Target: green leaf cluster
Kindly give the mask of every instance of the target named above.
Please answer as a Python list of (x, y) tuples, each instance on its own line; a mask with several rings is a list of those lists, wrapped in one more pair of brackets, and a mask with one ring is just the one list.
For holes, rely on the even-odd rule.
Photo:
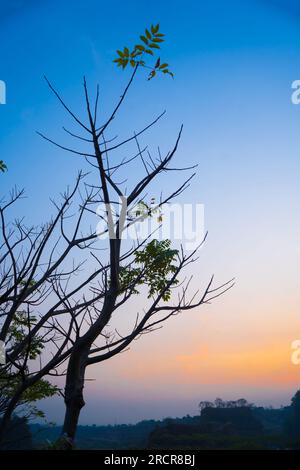
[(131, 51), (126, 45), (122, 50), (117, 50), (117, 58), (113, 61), (124, 70), (127, 66), (136, 67), (137, 65), (150, 68), (151, 72), (149, 73), (148, 80), (152, 79), (159, 71), (174, 77), (173, 73), (169, 71), (168, 64), (166, 63), (161, 63), (160, 58), (157, 59), (154, 66), (149, 66), (146, 62), (146, 57), (150, 56), (154, 56), (154, 51), (160, 49), (160, 45), (164, 40), (164, 34), (160, 33), (159, 28), (160, 28), (159, 24), (153, 25), (148, 29), (146, 27), (144, 34), (140, 36), (141, 42), (135, 45)]
[[(12, 323), (9, 329), (10, 340), (13, 344), (21, 342), (26, 339), (30, 330), (35, 324), (37, 320), (35, 316), (28, 316), (27, 311), (18, 311), (15, 315)], [(33, 360), (37, 358), (40, 354), (44, 348), (44, 344), (42, 338), (36, 334), (32, 339), (29, 347), (29, 351), (28, 355), (29, 359)], [(24, 351), (23, 356), (28, 352)]]
[(178, 280), (174, 279), (171, 285), (167, 287), (171, 279), (177, 268), (175, 261), (178, 255), (178, 250), (171, 248), (171, 240), (167, 240), (159, 241), (155, 239), (146, 245), (144, 249), (140, 250), (135, 253), (135, 262), (133, 268), (122, 268), (120, 272), (120, 286), (122, 291), (128, 289), (132, 284), (135, 286), (134, 293), (138, 293), (136, 286), (145, 284), (148, 288), (148, 298), (158, 294), (162, 294), (162, 299), (167, 302), (171, 296), (171, 286), (177, 284)]
[(7, 167), (3, 160), (0, 160), (0, 172), (5, 173), (3, 172), (7, 171)]
[[(47, 379), (41, 379), (40, 380), (24, 391), (20, 400), (18, 406), (26, 410), (26, 414), (32, 418), (45, 418), (45, 414), (34, 405), (35, 402), (45, 398), (49, 398), (58, 394), (60, 389), (55, 385), (51, 384)], [(4, 398), (8, 400), (13, 397), (16, 391), (22, 383), (22, 378), (17, 374), (10, 374), (12, 373), (1, 371), (0, 374), (0, 393), (3, 400)]]
[[(27, 389), (22, 395), (21, 404), (29, 402), (35, 402), (44, 398), (48, 398), (54, 396), (59, 392), (59, 388), (48, 381), (44, 379), (40, 379), (40, 380)], [(2, 371), (0, 377), (0, 383), (1, 395), (5, 396), (9, 398), (13, 396), (16, 390), (21, 384), (21, 378), (17, 375), (10, 374)]]
[[(45, 418), (44, 413), (35, 406), (33, 403), (42, 399), (51, 397), (59, 393), (59, 388), (52, 384), (46, 379), (41, 379), (24, 391), (18, 405), (25, 408), (27, 413), (32, 417)], [(28, 314), (25, 310), (20, 310), (15, 313), (13, 320), (9, 328), (8, 335), (10, 347), (25, 340), (37, 321), (36, 316)], [(24, 379), (23, 375), (17, 368), (16, 372), (2, 368), (0, 371), (0, 396), (5, 401), (13, 397), (16, 392), (21, 385)], [(28, 355), (28, 359), (33, 360), (38, 358), (45, 346), (42, 336), (34, 335), (31, 339), (28, 347), (20, 354), (19, 359), (24, 360)], [(24, 371), (25, 376), (29, 375), (28, 365)], [(25, 280), (20, 282), (20, 285), (25, 285), (28, 281)], [(32, 285), (36, 282), (33, 280), (28, 284)]]

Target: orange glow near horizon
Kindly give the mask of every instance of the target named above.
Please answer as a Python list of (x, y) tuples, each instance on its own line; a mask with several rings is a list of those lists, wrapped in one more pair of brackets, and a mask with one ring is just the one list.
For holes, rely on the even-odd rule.
[(251, 383), (258, 386), (271, 385), (280, 385), (280, 387), (299, 385), (299, 368), (291, 363), (291, 350), (281, 344), (275, 344), (263, 349), (249, 349), (237, 351), (223, 351), (221, 355), (208, 350), (189, 355), (179, 355), (176, 360), (180, 367), (181, 373), (186, 380), (192, 380), (196, 377), (201, 377), (201, 382), (213, 384), (222, 383)]
[(223, 299), (221, 309), (228, 312), (220, 314), (217, 305), (207, 307), (201, 312), (194, 312), (187, 322), (183, 314), (154, 336), (152, 335), (143, 338), (133, 346), (129, 352), (116, 359), (114, 366), (116, 377), (123, 379), (125, 384), (130, 383), (157, 398), (170, 394), (179, 395), (183, 389), (188, 395), (196, 389), (198, 394), (205, 394), (209, 400), (217, 396), (232, 395), (232, 400), (245, 394), (246, 389), (260, 391), (273, 390), (278, 393), (283, 392), (288, 398), (299, 388), (300, 366), (292, 363), (291, 358), (293, 351), (291, 344), (297, 337), (298, 314), (294, 309), (287, 313), (283, 322), (280, 305), (271, 309), (260, 318), (259, 313), (254, 317), (247, 312), (242, 316), (237, 316), (236, 293), (232, 291), (231, 298)]

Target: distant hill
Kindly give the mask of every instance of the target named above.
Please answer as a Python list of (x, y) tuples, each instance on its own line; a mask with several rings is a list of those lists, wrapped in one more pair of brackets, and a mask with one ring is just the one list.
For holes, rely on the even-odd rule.
[[(264, 448), (278, 448), (289, 444), (283, 443), (280, 437), (286, 417), (289, 412), (289, 407), (278, 409), (266, 409), (259, 406), (251, 409), (235, 408), (208, 408), (202, 411), (201, 416), (186, 416), (182, 418), (168, 418), (161, 421), (151, 420), (145, 420), (133, 425), (95, 426), (79, 426), (76, 440), (78, 449), (107, 449), (112, 450), (154, 448)], [(35, 424), (30, 426), (34, 448), (45, 448), (59, 437), (61, 430), (59, 426), (48, 427)]]
[(300, 449), (300, 438), (288, 436), (285, 431), (286, 418), (292, 413), (290, 407), (278, 409), (267, 409), (260, 407), (248, 406), (242, 407), (209, 407), (202, 409), (201, 416), (184, 422), (180, 420), (168, 420), (156, 428), (150, 433), (147, 448), (152, 449), (179, 449), (183, 450), (194, 449), (246, 449), (251, 450), (270, 449)]
[(203, 410), (201, 414), (201, 422), (205, 425), (209, 425), (214, 426), (215, 432), (221, 432), (225, 434), (246, 435), (248, 436), (253, 435), (261, 434), (264, 429), (262, 423), (255, 415), (252, 408), (248, 407), (224, 408), (214, 408), (208, 407)]
[[(154, 428), (160, 424), (160, 421), (149, 420), (142, 421), (134, 425), (130, 425), (98, 426), (94, 425), (88, 426), (79, 426), (76, 438), (76, 447), (80, 449), (110, 449), (114, 450), (129, 449), (141, 449), (146, 447), (149, 435)], [(52, 443), (54, 443), (61, 433), (61, 426), (43, 426), (35, 424), (30, 427), (35, 448), (43, 448)]]

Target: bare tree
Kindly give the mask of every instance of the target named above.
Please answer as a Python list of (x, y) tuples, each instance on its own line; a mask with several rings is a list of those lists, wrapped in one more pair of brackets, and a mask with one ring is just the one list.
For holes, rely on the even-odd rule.
[[(169, 240), (160, 241), (146, 237), (133, 243), (130, 249), (124, 248), (122, 234), (130, 225), (143, 221), (146, 215), (135, 209), (142, 202), (147, 209), (147, 215), (151, 217), (153, 211), (145, 202), (145, 193), (153, 180), (163, 173), (193, 169), (195, 167), (181, 168), (174, 168), (170, 166), (179, 144), (182, 131), (182, 126), (173, 147), (164, 157), (160, 152), (155, 158), (146, 147), (142, 148), (139, 138), (153, 125), (158, 122), (164, 113), (140, 130), (122, 141), (117, 142), (104, 138), (126, 96), (139, 67), (137, 63), (126, 87), (112, 113), (99, 128), (97, 121), (99, 90), (98, 86), (92, 113), (92, 104), (89, 95), (86, 81), (84, 78), (84, 90), (88, 125), (78, 119), (49, 82), (47, 83), (68, 113), (87, 134), (83, 137), (73, 133), (71, 135), (89, 144), (89, 150), (78, 150), (60, 144), (42, 134), (43, 138), (60, 148), (77, 155), (82, 155), (97, 170), (99, 183), (93, 187), (101, 194), (99, 201), (104, 204), (105, 209), (101, 217), (109, 235), (107, 243), (107, 262), (101, 281), (95, 291), (99, 298), (99, 302), (86, 309), (85, 315), (89, 315), (89, 326), (76, 340), (71, 351), (66, 374), (66, 382), (64, 394), (66, 409), (63, 431), (63, 446), (73, 446), (76, 430), (81, 409), (84, 405), (83, 393), (86, 369), (90, 365), (102, 362), (122, 352), (135, 340), (159, 327), (167, 320), (180, 312), (189, 310), (209, 302), (222, 294), (232, 286), (232, 281), (213, 288), (213, 276), (202, 293), (196, 292), (188, 300), (188, 289), (191, 279), (184, 280), (179, 284), (180, 275), (187, 266), (196, 261), (196, 254), (206, 237), (197, 248), (187, 255), (183, 249), (171, 249)], [(130, 331), (123, 336), (117, 331), (109, 330), (112, 321), (120, 310), (139, 290), (140, 286), (147, 290), (148, 301), (142, 314), (137, 314)], [(195, 172), (176, 189), (161, 197), (154, 209), (159, 209), (183, 192), (188, 186)], [(136, 168), (138, 161), (145, 173), (139, 181), (133, 184), (130, 190), (124, 188), (129, 186), (128, 177), (131, 171), (126, 167), (134, 162)], [(122, 150), (132, 142), (136, 144), (136, 154), (118, 161), (110, 155), (117, 149)], [(125, 169), (126, 182), (117, 182), (114, 175)], [(98, 259), (100, 266), (104, 266), (103, 256)]]
[[(125, 89), (113, 110), (103, 124), (98, 123), (99, 86), (92, 106), (85, 78), (84, 89), (87, 123), (75, 115), (49, 81), (48, 85), (66, 111), (86, 135), (82, 135), (64, 128), (68, 135), (80, 141), (80, 148), (73, 148), (59, 143), (39, 132), (42, 137), (59, 148), (78, 156), (84, 157), (93, 170), (93, 182), (88, 184), (80, 172), (74, 188), (63, 193), (61, 204), (54, 203), (57, 214), (51, 221), (39, 228), (33, 227), (27, 228), (23, 220), (9, 224), (4, 215), (23, 196), (23, 192), (13, 192), (8, 202), (3, 202), (0, 208), (1, 226), (3, 241), (0, 247), (0, 311), (1, 325), (0, 338), (7, 346), (6, 356), (7, 364), (0, 369), (4, 381), (13, 380), (13, 392), (4, 399), (1, 425), (3, 434), (12, 413), (26, 392), (41, 383), (49, 375), (66, 375), (64, 395), (66, 410), (60, 446), (70, 449), (73, 445), (81, 409), (84, 405), (83, 389), (88, 366), (104, 361), (126, 350), (134, 340), (161, 327), (163, 323), (177, 314), (210, 302), (232, 287), (232, 280), (214, 288), (212, 276), (202, 292), (197, 291), (189, 295), (191, 277), (181, 277), (185, 269), (197, 260), (197, 252), (207, 236), (191, 253), (185, 253), (183, 246), (172, 248), (170, 240), (156, 240), (152, 233), (128, 243), (123, 236), (126, 230), (150, 217), (188, 188), (195, 173), (187, 177), (179, 187), (166, 194), (161, 193), (157, 203), (151, 206), (145, 202), (152, 182), (162, 174), (192, 170), (194, 166), (177, 168), (171, 166), (181, 138), (182, 126), (171, 150), (165, 154), (159, 150), (155, 157), (140, 141), (141, 136), (162, 118), (164, 113), (126, 139), (106, 138), (140, 67), (146, 66), (145, 62), (137, 57), (145, 52), (151, 54), (151, 49), (142, 52), (143, 45), (136, 45), (132, 52), (125, 48), (116, 62), (124, 68), (129, 61), (134, 69)], [(143, 311), (130, 316), (136, 307), (130, 301), (140, 292), (146, 297)], [(118, 314), (126, 308), (128, 331), (121, 334), (118, 327)], [(149, 80), (158, 72), (174, 75), (158, 59), (149, 76)], [(162, 40), (157, 26), (150, 29), (153, 39), (152, 47), (158, 48), (157, 42)], [(143, 171), (139, 181), (131, 182), (131, 164)], [(92, 228), (87, 232), (80, 227), (96, 226), (96, 221), (101, 221), (103, 228)], [(135, 146), (132, 156), (127, 146)], [(143, 40), (149, 42), (149, 30)], [(123, 154), (119, 159), (115, 156), (120, 150)], [(107, 239), (100, 239), (103, 234), (108, 234)]]
[(93, 292), (86, 287), (93, 287), (97, 277), (107, 269), (95, 262), (94, 254), (97, 237), (96, 230), (83, 230), (82, 225), (87, 226), (86, 209), (97, 203), (98, 196), (96, 190), (89, 187), (85, 181), (85, 175), (80, 172), (72, 189), (68, 188), (61, 196), (61, 202), (52, 201), (56, 212), (55, 216), (48, 222), (40, 226), (27, 226), (24, 219), (17, 219), (12, 222), (7, 214), (24, 196), (24, 191), (13, 190), (7, 200), (0, 201), (0, 229), (2, 237), (0, 248), (0, 339), (6, 346), (6, 363), (0, 366), (0, 437), (1, 439), (14, 410), (25, 405), (26, 413), (36, 411), (30, 404), (44, 397), (51, 396), (58, 391), (57, 387), (51, 385), (44, 377), (49, 374), (58, 375), (57, 367), (66, 361), (79, 334), (78, 318), (83, 322), (82, 313), (101, 298), (102, 294)]

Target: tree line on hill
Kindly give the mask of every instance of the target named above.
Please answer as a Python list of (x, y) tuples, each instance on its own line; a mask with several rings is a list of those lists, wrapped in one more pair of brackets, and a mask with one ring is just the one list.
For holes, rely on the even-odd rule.
[[(290, 406), (275, 409), (271, 407), (258, 407), (244, 399), (233, 401), (224, 401), (218, 397), (214, 402), (199, 402), (200, 414), (195, 416), (186, 416), (182, 418), (167, 418), (160, 421), (156, 420), (145, 420), (135, 424), (129, 424), (102, 426), (79, 426), (76, 444), (78, 449), (167, 449), (220, 449), (224, 448), (233, 449), (300, 449), (300, 389), (292, 398)], [(61, 430), (61, 426), (48, 426), (37, 424), (27, 424), (26, 419), (15, 416), (12, 421), (6, 442), (2, 444), (1, 449), (50, 449), (54, 447)]]

